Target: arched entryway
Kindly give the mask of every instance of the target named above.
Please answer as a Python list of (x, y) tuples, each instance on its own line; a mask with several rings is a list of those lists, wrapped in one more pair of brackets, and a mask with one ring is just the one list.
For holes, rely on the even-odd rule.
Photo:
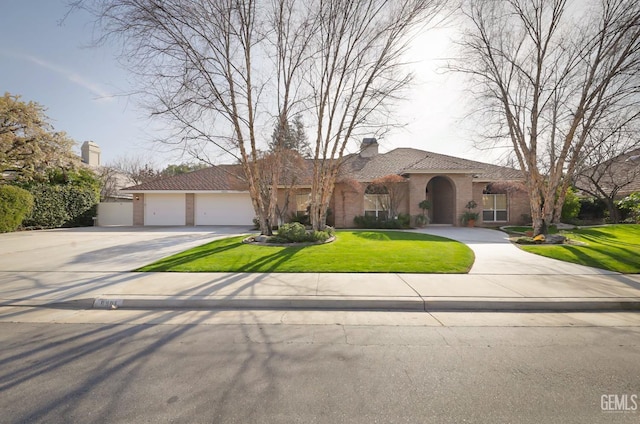
[(455, 189), (454, 185), (450, 179), (444, 176), (436, 176), (429, 181), (426, 188), (426, 198), (431, 201), (431, 222), (434, 224), (454, 224), (455, 212)]

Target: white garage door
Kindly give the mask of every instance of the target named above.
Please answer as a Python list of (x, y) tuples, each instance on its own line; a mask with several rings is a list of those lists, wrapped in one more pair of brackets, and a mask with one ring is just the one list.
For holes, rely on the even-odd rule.
[(218, 193), (214, 194), (197, 194), (195, 198), (195, 225), (251, 225), (255, 215), (250, 197), (248, 193)]
[(186, 225), (185, 198), (185, 194), (146, 194), (144, 198), (145, 204), (145, 211), (144, 224), (152, 226), (155, 225)]

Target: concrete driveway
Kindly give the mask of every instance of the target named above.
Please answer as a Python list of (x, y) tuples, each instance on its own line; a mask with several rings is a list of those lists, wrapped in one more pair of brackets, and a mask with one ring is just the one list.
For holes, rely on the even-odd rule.
[(508, 275), (583, 275), (618, 274), (613, 272), (561, 261), (525, 252), (510, 242), (507, 234), (501, 231), (483, 228), (447, 227), (430, 226), (416, 231), (448, 238), (464, 243), (474, 251), (475, 260), (469, 274)]
[(113, 272), (129, 271), (164, 257), (205, 243), (212, 240), (233, 235), (247, 234), (251, 231), (249, 227), (88, 227), (78, 228), (20, 232), (0, 234), (0, 271), (26, 272), (33, 271), (46, 271), (53, 272), (68, 271)]

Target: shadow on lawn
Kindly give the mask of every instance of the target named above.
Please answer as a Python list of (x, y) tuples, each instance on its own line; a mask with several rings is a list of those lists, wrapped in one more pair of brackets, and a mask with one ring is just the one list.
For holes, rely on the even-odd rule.
[[(638, 265), (637, 260), (637, 256), (634, 255), (632, 250), (619, 247), (613, 250), (603, 249), (598, 249), (591, 247), (589, 249), (611, 259), (610, 263), (604, 259), (600, 259), (589, 254), (584, 247), (564, 245), (566, 246), (561, 246), (569, 252), (582, 264), (612, 271), (616, 271), (620, 272), (620, 270), (611, 266), (611, 262), (615, 263), (616, 262), (621, 263), (632, 269), (636, 269)], [(621, 255), (616, 253), (620, 251), (624, 251), (629, 255)]]
[(409, 232), (393, 230), (377, 230), (375, 231), (351, 231), (350, 233), (357, 237), (369, 240), (378, 241), (417, 241), (440, 242), (456, 242), (454, 240), (443, 237), (427, 234), (413, 232)]
[[(216, 244), (220, 241), (214, 241), (214, 242), (168, 258), (163, 259), (155, 263), (143, 267), (135, 270), (141, 272), (171, 272), (173, 271), (182, 272), (186, 271), (177, 268), (201, 259), (209, 258), (217, 254), (226, 252), (245, 247), (240, 240), (244, 237), (240, 237), (235, 241), (219, 246), (211, 247), (211, 244)], [(277, 270), (280, 265), (288, 260), (306, 246), (301, 246), (281, 248), (274, 246), (273, 253), (265, 256), (261, 256), (249, 262), (241, 269), (237, 270), (239, 272), (272, 272)], [(207, 267), (206, 272), (211, 272), (210, 269), (216, 267)], [(272, 249), (268, 245), (267, 248)]]
[(219, 253), (235, 249), (241, 246), (241, 242), (227, 244), (213, 248), (209, 248), (208, 246), (216, 241), (213, 242), (198, 248), (188, 250), (189, 253), (183, 252), (158, 261), (135, 270), (135, 272), (154, 272), (171, 271), (173, 267), (179, 266)]
[(585, 240), (602, 244), (606, 245), (610, 245), (616, 247), (621, 245), (639, 247), (640, 245), (638, 242), (632, 242), (624, 241), (620, 240), (619, 236), (614, 233), (601, 231), (597, 230), (583, 230), (575, 233)]

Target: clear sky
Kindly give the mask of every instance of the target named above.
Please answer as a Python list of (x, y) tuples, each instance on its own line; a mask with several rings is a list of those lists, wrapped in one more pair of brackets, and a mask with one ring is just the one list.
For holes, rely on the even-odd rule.
[[(154, 143), (154, 130), (144, 112), (137, 108), (135, 97), (126, 95), (132, 91), (129, 74), (120, 67), (116, 59), (117, 50), (111, 46), (90, 47), (94, 30), (92, 17), (81, 11), (76, 11), (65, 18), (67, 10), (65, 0), (1, 0), (0, 21), (0, 91), (23, 96), (23, 100), (33, 100), (44, 106), (56, 130), (66, 131), (79, 145), (86, 140), (93, 140), (101, 146), (103, 164), (108, 164), (120, 157), (133, 155), (148, 158), (158, 166), (185, 161), (174, 154), (160, 153), (162, 147)], [(395, 130), (380, 141), (382, 152), (398, 147), (411, 147), (483, 161), (496, 161), (496, 153), (482, 152), (472, 148), (470, 126), (465, 119), (467, 103), (462, 89), (463, 81), (460, 76), (441, 73), (438, 69), (452, 52), (450, 37), (456, 30), (451, 28), (431, 31), (416, 41), (410, 52), (416, 79), (406, 102), (398, 106), (398, 113), (401, 120), (407, 123), (406, 128)]]

